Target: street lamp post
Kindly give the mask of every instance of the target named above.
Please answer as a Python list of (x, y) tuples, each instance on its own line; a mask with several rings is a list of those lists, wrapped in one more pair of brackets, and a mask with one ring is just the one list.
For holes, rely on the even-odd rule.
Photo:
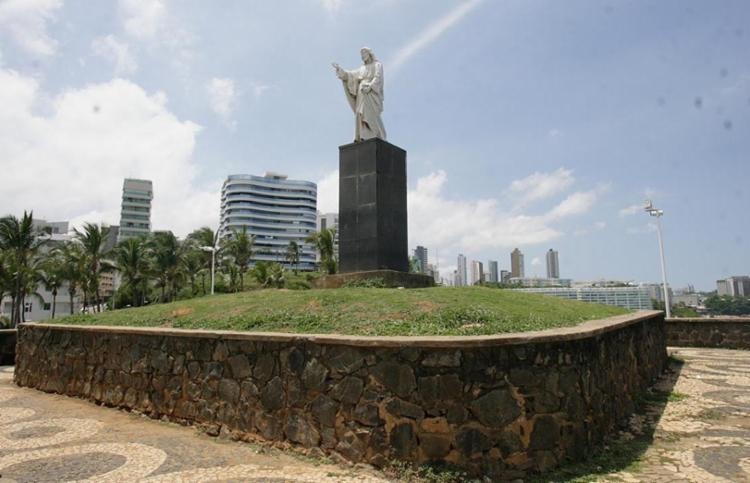
[(212, 257), (211, 260), (211, 295), (214, 295), (215, 279), (215, 256), (217, 250), (215, 246), (201, 246), (200, 249), (207, 252), (211, 252)]
[(660, 257), (662, 277), (665, 306), (666, 318), (671, 318), (671, 302), (669, 296), (667, 281), (666, 269), (661, 226), (661, 218), (664, 214), (663, 210), (654, 208), (651, 200), (647, 200), (643, 209), (650, 215), (656, 218), (657, 234), (659, 246)]

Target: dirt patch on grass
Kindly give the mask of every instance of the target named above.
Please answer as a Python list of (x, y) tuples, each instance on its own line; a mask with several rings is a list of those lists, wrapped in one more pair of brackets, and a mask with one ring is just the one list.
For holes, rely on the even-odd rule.
[(422, 311), (429, 313), (433, 312), (440, 308), (442, 304), (438, 304), (434, 302), (428, 301), (419, 301), (414, 304)]
[(305, 305), (306, 309), (311, 310), (319, 310), (323, 307), (322, 306), (321, 302), (317, 299), (312, 299)]
[(176, 309), (171, 312), (172, 317), (177, 317), (189, 315), (193, 313), (194, 309), (186, 307), (182, 307)]

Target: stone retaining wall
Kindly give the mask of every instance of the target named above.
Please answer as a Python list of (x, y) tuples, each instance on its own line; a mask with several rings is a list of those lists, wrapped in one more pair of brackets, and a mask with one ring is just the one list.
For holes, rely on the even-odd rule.
[(17, 333), (16, 329), (0, 329), (0, 365), (13, 365), (15, 362), (15, 352)]
[(674, 318), (666, 320), (667, 336), (667, 343), (671, 346), (724, 348), (729, 349), (750, 349), (750, 317), (727, 317), (723, 318)]
[(27, 324), (20, 327), (15, 381), (19, 385), (84, 398), (98, 403), (135, 410), (155, 417), (200, 426), (210, 434), (225, 433), (236, 438), (291, 442), (309, 448), (309, 454), (337, 453), (350, 460), (381, 466), (394, 459), (421, 463), (443, 461), (464, 467), (471, 473), (511, 479), (551, 468), (570, 459), (581, 459), (634, 410), (634, 398), (660, 374), (667, 360), (663, 313), (649, 311), (548, 331), (487, 337), (350, 337)]

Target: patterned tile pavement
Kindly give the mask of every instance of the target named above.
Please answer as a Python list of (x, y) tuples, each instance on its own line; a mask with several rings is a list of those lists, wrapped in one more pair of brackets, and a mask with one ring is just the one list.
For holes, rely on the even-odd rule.
[(671, 348), (670, 355), (685, 361), (677, 378), (662, 381), (665, 390), (674, 384), (672, 396), (661, 414), (647, 414), (643, 421), (632, 421), (635, 426), (649, 423), (649, 417), (655, 422), (654, 442), (643, 455), (635, 470), (618, 472), (602, 477), (601, 481), (653, 482), (750, 482), (750, 351), (686, 348)]
[[(267, 447), (209, 437), (193, 429), (155, 421), (126, 412), (102, 408), (81, 400), (16, 387), (12, 382), (12, 367), (0, 368), (0, 478), (4, 481), (95, 481), (196, 482), (200, 481), (299, 482), (386, 482), (383, 476), (367, 468), (346, 468), (299, 457)], [(600, 481), (651, 482), (750, 482), (750, 351), (674, 348), (669, 352), (685, 362), (679, 374), (662, 381), (663, 389), (674, 391), (674, 395), (663, 409), (632, 418), (631, 430), (636, 433), (654, 424), (654, 442), (642, 456), (636, 469), (601, 476)]]
[(19, 388), (12, 383), (12, 367), (2, 367), (0, 371), (0, 480), (5, 481), (29, 482), (48, 481), (119, 482), (127, 481), (160, 482), (202, 482), (206, 481), (243, 482), (341, 482), (378, 483), (387, 481), (368, 468), (348, 468), (321, 463), (264, 446), (235, 442), (198, 433), (195, 429), (157, 421), (113, 409), (102, 408), (82, 400), (44, 393), (25, 388)]

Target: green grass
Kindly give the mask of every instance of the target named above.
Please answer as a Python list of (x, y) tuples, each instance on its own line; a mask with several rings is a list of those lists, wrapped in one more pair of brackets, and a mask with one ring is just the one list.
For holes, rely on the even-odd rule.
[(423, 289), (397, 289), (347, 288), (328, 290), (256, 290), (235, 294), (207, 296), (166, 304), (158, 304), (146, 307), (117, 310), (98, 314), (72, 316), (54, 321), (62, 324), (166, 327), (200, 329), (263, 331), (360, 335), (483, 335), (536, 330), (576, 325), (584, 321), (629, 313), (623, 308), (563, 300), (542, 295), (479, 287), (457, 288), (436, 287)]

